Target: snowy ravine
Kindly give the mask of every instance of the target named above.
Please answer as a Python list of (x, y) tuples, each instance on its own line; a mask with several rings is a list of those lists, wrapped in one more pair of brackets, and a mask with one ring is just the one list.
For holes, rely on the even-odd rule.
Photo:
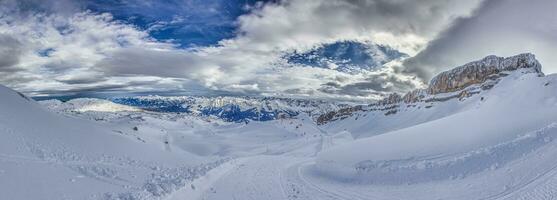
[[(542, 75), (540, 66), (530, 53), (509, 58), (490, 57), (465, 65), (456, 70), (442, 73), (448, 77), (435, 80), (442, 90), (413, 92), (403, 97), (393, 96), (381, 102), (333, 113), (322, 126), (304, 112), (292, 117), (266, 121), (233, 122), (183, 113), (156, 112), (96, 99), (81, 99), (64, 103), (57, 101), (36, 102), (21, 94), (0, 86), (0, 199), (165, 199), (169, 200), (288, 199), (352, 199), (356, 200), (379, 199), (464, 199), (557, 199), (557, 75)], [(493, 60), (498, 60), (496, 69), (484, 70)]]

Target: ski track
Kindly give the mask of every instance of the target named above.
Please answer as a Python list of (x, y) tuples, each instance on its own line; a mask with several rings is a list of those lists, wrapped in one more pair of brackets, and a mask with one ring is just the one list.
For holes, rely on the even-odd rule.
[[(350, 186), (334, 187), (326, 184), (324, 185), (314, 179), (306, 177), (308, 175), (306, 171), (313, 163), (310, 158), (294, 158), (278, 155), (280, 156), (258, 156), (247, 158), (244, 163), (239, 165), (218, 179), (213, 186), (215, 190), (207, 191), (201, 199), (207, 200), (224, 199), (284, 199), (293, 200), (297, 199), (320, 200), (355, 200), (378, 199), (409, 199), (407, 198), (392, 198), (387, 195), (390, 192), (382, 193), (378, 193), (362, 190), (361, 186), (358, 188), (346, 189)], [(531, 199), (549, 200), (557, 198), (557, 166), (546, 173), (534, 178), (532, 182), (526, 182), (514, 186), (505, 191), (512, 191), (512, 192), (499, 194), (485, 198), (478, 197), (478, 199), (492, 200)], [(427, 199), (427, 193), (420, 193), (416, 199)], [(397, 191), (405, 191), (403, 189)]]

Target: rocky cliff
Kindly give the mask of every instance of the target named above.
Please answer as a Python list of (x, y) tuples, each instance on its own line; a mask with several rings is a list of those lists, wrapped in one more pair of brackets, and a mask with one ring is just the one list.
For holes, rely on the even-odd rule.
[(523, 68), (529, 68), (531, 72), (543, 75), (541, 70), (541, 66), (533, 54), (527, 53), (505, 58), (491, 55), (477, 61), (471, 62), (448, 71), (443, 72), (433, 78), (430, 82), (427, 92), (430, 94), (435, 94), (451, 92), (461, 90), (473, 84), (483, 83), (485, 81), (490, 77), (504, 71), (512, 71)]

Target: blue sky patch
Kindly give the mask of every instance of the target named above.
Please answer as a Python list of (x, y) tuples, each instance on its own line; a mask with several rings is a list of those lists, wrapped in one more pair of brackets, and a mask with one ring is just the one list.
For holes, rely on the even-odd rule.
[(236, 35), (236, 26), (235, 22), (238, 16), (248, 13), (247, 5), (253, 5), (259, 0), (168, 0), (164, 1), (146, 0), (98, 0), (86, 3), (85, 8), (95, 12), (106, 12), (110, 13), (118, 20), (133, 24), (142, 29), (148, 30), (151, 36), (159, 40), (170, 40), (185, 48), (199, 46), (208, 46), (217, 44), (220, 40), (232, 38)]
[(45, 48), (47, 49), (42, 49), (37, 52), (38, 55), (42, 57), (48, 57), (56, 50), (52, 48)]
[(370, 44), (353, 41), (340, 41), (335, 43), (325, 44), (305, 52), (298, 52), (296, 51), (285, 56), (288, 63), (314, 67), (334, 69), (338, 71), (347, 72), (357, 72), (360, 70), (372, 70), (380, 67), (386, 63), (399, 58), (409, 56), (406, 54), (402, 53), (395, 49), (382, 45)]

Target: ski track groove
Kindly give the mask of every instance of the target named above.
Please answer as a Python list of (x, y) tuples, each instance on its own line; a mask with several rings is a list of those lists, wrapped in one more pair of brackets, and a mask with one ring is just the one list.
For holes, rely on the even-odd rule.
[(306, 162), (304, 163), (300, 163), (296, 168), (296, 174), (299, 179), (307, 186), (319, 192), (335, 199), (354, 199), (356, 198), (351, 198), (348, 196), (343, 196), (346, 194), (340, 194), (325, 190), (314, 184), (309, 181), (303, 177), (302, 172), (302, 166), (303, 166), (308, 163)]
[[(557, 188), (557, 181), (555, 180), (557, 173), (557, 165), (543, 173), (536, 176), (529, 181), (519, 184), (514, 187), (510, 188), (504, 192), (499, 194), (494, 195), (490, 197), (484, 198), (481, 200), (489, 200), (512, 199), (516, 199), (512, 196), (521, 196), (525, 194), (532, 193), (532, 190), (538, 190), (540, 185), (543, 187), (548, 187), (548, 185), (552, 186), (553, 190), (544, 190), (540, 192), (533, 193), (538, 195), (547, 193), (549, 191), (555, 191)], [(557, 195), (552, 195), (553, 198)], [(526, 189), (532, 189), (530, 191)], [(540, 199), (546, 199), (545, 197)], [(537, 198), (531, 198), (534, 199), (539, 199)], [(531, 199), (530, 197), (526, 199)]]

